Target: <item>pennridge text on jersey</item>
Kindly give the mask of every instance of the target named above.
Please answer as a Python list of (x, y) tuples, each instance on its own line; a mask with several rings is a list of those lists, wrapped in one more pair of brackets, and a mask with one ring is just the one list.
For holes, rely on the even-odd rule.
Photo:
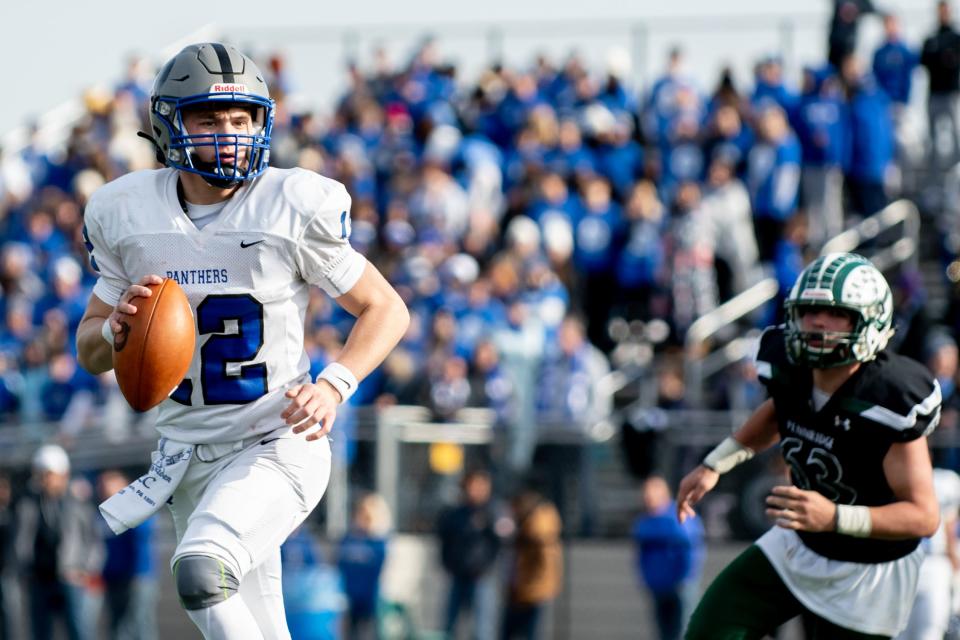
[(788, 418), (786, 426), (789, 431), (801, 437), (827, 449), (833, 449), (834, 442), (834, 438), (803, 426)]

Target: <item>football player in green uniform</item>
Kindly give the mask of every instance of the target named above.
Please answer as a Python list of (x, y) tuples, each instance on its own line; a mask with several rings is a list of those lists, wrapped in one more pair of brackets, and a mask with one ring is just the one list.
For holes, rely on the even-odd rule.
[(767, 500), (767, 513), (776, 524), (735, 560), (713, 581), (691, 618), (686, 638), (714, 640), (760, 638), (795, 616), (803, 615), (809, 638), (828, 639), (892, 637), (906, 625), (916, 590), (921, 559), (920, 539), (936, 532), (939, 516), (926, 437), (939, 422), (941, 398), (939, 386), (926, 369), (914, 361), (884, 350), (892, 333), (892, 292), (882, 274), (865, 257), (841, 252), (820, 257), (802, 272), (786, 300), (787, 323), (767, 329), (761, 338), (756, 364), (758, 375), (770, 395), (732, 436), (726, 439), (681, 481), (677, 500), (680, 521), (694, 515), (693, 506), (715, 486), (721, 474), (777, 442), (790, 470), (791, 485), (775, 487)]

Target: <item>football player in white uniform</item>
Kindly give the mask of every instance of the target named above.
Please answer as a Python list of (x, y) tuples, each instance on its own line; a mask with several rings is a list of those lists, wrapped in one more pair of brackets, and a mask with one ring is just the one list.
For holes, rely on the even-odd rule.
[[(407, 307), (379, 272), (350, 246), (350, 198), (342, 184), (305, 170), (267, 168), (274, 106), (257, 65), (233, 47), (213, 42), (187, 46), (160, 69), (151, 94), (149, 134), (166, 169), (130, 173), (98, 189), (86, 207), (84, 238), (99, 277), (77, 333), (78, 358), (83, 367), (96, 374), (111, 369), (113, 335), (123, 330), (124, 319), (137, 312), (137, 298), (151, 295), (147, 284), (176, 279), (187, 295), (196, 320), (197, 347), (186, 378), (159, 408), (157, 427), (162, 439), (149, 473), (100, 507), (112, 528), (120, 532), (168, 502), (179, 539), (171, 564), (181, 603), (206, 639), (287, 638), (280, 584), (280, 545), (316, 506), (325, 490), (330, 470), (330, 448), (326, 435), (334, 425), (337, 409), (398, 342), (409, 322)], [(338, 359), (311, 381), (303, 341), (309, 286), (318, 284), (357, 320)]]
[(939, 422), (941, 397), (939, 385), (922, 365), (885, 349), (892, 332), (892, 294), (882, 274), (867, 260), (856, 254), (838, 253), (819, 257), (800, 274), (786, 301), (787, 325), (768, 329), (761, 338), (756, 371), (770, 395), (734, 435), (717, 447), (680, 484), (677, 501), (680, 521), (693, 515), (693, 505), (715, 486), (721, 474), (778, 442), (793, 484), (774, 488), (767, 500), (767, 512), (777, 524), (729, 565), (708, 589), (689, 622), (687, 639), (760, 638), (794, 616), (803, 615), (808, 639), (839, 640), (891, 637), (905, 627), (914, 597), (923, 553), (919, 541), (936, 530), (939, 517), (926, 438)]

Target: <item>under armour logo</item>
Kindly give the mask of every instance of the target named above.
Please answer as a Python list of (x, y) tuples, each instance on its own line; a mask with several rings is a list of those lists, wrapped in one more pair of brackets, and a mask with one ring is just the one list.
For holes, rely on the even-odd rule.
[(834, 427), (842, 427), (844, 431), (849, 431), (851, 427), (849, 418), (845, 418), (841, 420), (840, 416), (835, 416), (834, 423)]
[(241, 248), (247, 248), (254, 245), (264, 242), (264, 241), (265, 240), (261, 239), (259, 240), (247, 243), (243, 241), (242, 240), (240, 244)]

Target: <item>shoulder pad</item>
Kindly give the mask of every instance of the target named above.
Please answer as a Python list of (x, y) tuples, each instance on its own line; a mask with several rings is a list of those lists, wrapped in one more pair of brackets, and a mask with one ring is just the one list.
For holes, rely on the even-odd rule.
[(344, 185), (337, 181), (320, 175), (314, 172), (299, 168), (289, 170), (284, 172), (282, 188), (283, 194), (294, 209), (310, 217), (317, 213), (328, 211), (338, 212), (350, 209), (351, 199)]
[(783, 326), (771, 326), (764, 330), (761, 336), (755, 362), (758, 377), (765, 386), (789, 376), (794, 368), (787, 358)]
[(865, 365), (867, 369), (844, 403), (847, 409), (857, 413), (862, 417), (897, 432), (900, 440), (907, 441), (929, 434), (938, 425), (942, 399), (939, 385), (926, 368), (912, 359), (893, 353), (882, 351), (875, 360)]

